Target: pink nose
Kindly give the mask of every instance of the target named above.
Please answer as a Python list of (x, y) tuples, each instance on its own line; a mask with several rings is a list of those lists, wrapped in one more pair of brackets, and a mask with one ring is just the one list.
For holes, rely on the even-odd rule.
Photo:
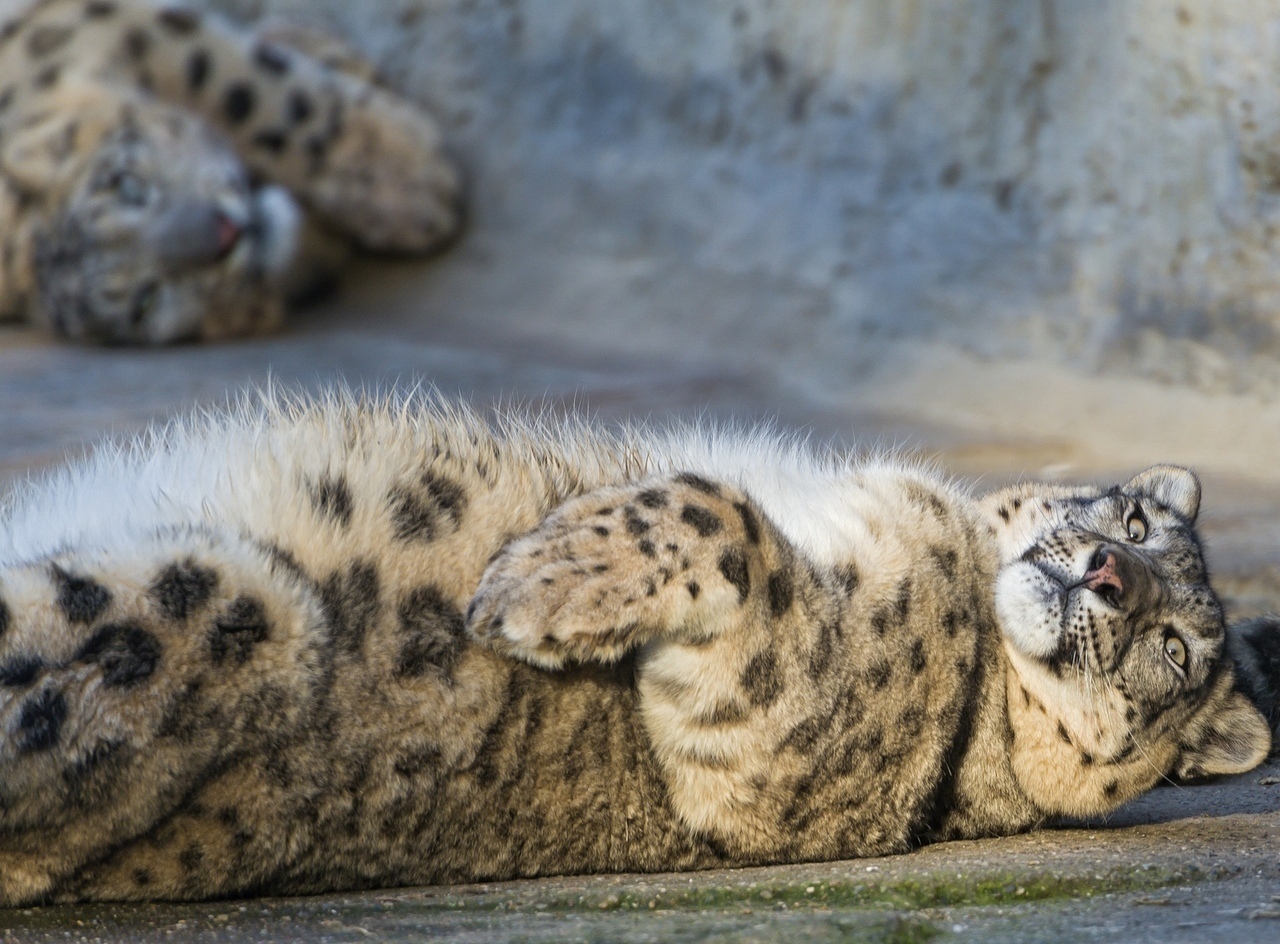
[(1100, 550), (1090, 562), (1091, 568), (1084, 576), (1084, 585), (1090, 590), (1098, 592), (1108, 588), (1117, 598), (1123, 594), (1125, 587), (1116, 568), (1116, 557), (1111, 551)]
[(218, 214), (217, 221), (217, 235), (218, 257), (225, 257), (235, 248), (243, 234), (243, 229), (223, 214)]

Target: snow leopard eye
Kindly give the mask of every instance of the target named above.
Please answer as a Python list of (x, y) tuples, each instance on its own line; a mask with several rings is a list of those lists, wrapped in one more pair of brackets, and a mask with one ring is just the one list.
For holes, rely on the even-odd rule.
[(1129, 540), (1135, 543), (1142, 543), (1147, 535), (1148, 529), (1148, 524), (1139, 507), (1135, 506), (1126, 521), (1125, 526)]
[(1169, 631), (1164, 638), (1163, 648), (1166, 656), (1170, 661), (1181, 673), (1185, 671), (1185, 665), (1187, 657), (1186, 648), (1184, 642), (1176, 633)]

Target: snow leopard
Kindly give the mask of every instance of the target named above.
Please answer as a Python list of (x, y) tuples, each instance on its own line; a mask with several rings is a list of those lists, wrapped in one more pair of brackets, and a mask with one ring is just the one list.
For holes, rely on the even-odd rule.
[(213, 898), (591, 873), (643, 872), (827, 860), (905, 852), (930, 841), (1015, 834), (1058, 816), (1104, 814), (1166, 778), (1242, 773), (1266, 757), (1271, 738), (1261, 713), (1238, 691), (1196, 528), (1201, 484), (1186, 468), (1158, 465), (1110, 488), (1027, 482), (981, 495), (918, 460), (824, 448), (766, 431), (696, 425), (603, 427), (576, 416), (486, 413), (424, 394), (378, 397), (336, 390), (314, 398), (271, 391), (110, 446), (13, 490), (0, 513), (0, 903)]
[(297, 23), (265, 22), (252, 32), (181, 3), (140, 0), (34, 0), (0, 27), (0, 318), (24, 318), (76, 341), (143, 345), (263, 334), (280, 326), (287, 300), (307, 295), (333, 278), (351, 242), (370, 250), (417, 253), (438, 250), (455, 238), (461, 222), (461, 181), (436, 122), (423, 107), (377, 83), (372, 69), (338, 41)]

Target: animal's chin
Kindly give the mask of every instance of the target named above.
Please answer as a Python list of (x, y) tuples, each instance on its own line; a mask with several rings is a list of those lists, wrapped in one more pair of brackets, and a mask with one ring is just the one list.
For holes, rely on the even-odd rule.
[(298, 253), (302, 213), (294, 198), (282, 187), (266, 186), (255, 191), (251, 210), (252, 220), (248, 233), (251, 253), (251, 266), (272, 281), (281, 280), (286, 276)]

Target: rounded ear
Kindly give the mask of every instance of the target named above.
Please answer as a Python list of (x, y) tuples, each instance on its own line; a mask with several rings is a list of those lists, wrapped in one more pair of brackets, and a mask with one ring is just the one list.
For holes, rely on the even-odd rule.
[(1198, 513), (1201, 495), (1201, 485), (1196, 475), (1188, 469), (1172, 465), (1156, 465), (1140, 473), (1128, 482), (1124, 488), (1125, 493), (1145, 495), (1166, 506), (1190, 522), (1194, 522)]
[(72, 171), (79, 161), (79, 120), (76, 115), (50, 111), (22, 124), (6, 137), (0, 156), (0, 166), (22, 191), (34, 194), (42, 194), (54, 189), (65, 176)]
[(1243, 773), (1256, 767), (1266, 759), (1271, 747), (1271, 732), (1263, 716), (1252, 703), (1233, 688), (1222, 698), (1211, 698), (1210, 702), (1191, 723), (1196, 728), (1189, 744), (1185, 744), (1173, 770), (1181, 779), (1197, 779), (1202, 777)]
[(0, 167), (20, 189), (32, 194), (45, 194), (59, 186), (83, 164), (86, 153), (96, 147), (106, 132), (120, 121), (121, 105), (129, 101), (128, 97), (109, 87), (68, 79), (58, 89), (47, 108), (29, 115), (6, 133), (0, 151)]

